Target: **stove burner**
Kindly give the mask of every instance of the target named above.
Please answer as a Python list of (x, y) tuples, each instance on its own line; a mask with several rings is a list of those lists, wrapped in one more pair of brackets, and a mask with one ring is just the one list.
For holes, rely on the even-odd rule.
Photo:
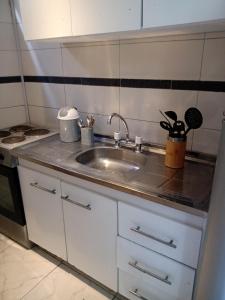
[(4, 138), (9, 136), (12, 134), (8, 131), (0, 131), (0, 138)]
[(12, 144), (21, 142), (25, 140), (25, 136), (14, 136), (10, 137), (7, 137), (3, 139), (2, 138), (2, 143), (7, 144)]
[(49, 133), (49, 130), (41, 128), (42, 129), (38, 129), (39, 128), (35, 129), (31, 129), (25, 132), (25, 135), (28, 136), (36, 136), (45, 135)]
[(24, 132), (28, 130), (32, 129), (32, 127), (27, 125), (16, 125), (18, 126), (14, 126), (10, 128), (10, 132)]

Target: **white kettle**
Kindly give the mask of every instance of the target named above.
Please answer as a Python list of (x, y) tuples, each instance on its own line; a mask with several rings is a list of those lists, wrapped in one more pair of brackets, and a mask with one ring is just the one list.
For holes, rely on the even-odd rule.
[(77, 109), (74, 107), (67, 107), (69, 106), (61, 108), (58, 112), (58, 116), (57, 117), (60, 121), (60, 137), (61, 141), (66, 142), (71, 142), (78, 141), (80, 138), (80, 129), (77, 123), (78, 119), (80, 118)]

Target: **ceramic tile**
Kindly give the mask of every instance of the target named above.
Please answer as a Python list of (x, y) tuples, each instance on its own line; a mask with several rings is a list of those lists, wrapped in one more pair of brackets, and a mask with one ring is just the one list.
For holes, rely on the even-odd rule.
[(203, 80), (220, 81), (224, 81), (225, 79), (225, 56), (224, 52), (225, 46), (225, 38), (223, 39), (209, 39), (205, 41), (202, 70), (201, 79)]
[[(4, 250), (8, 247), (14, 242), (2, 234), (0, 232), (0, 252)], [(0, 254), (1, 256), (1, 252)]]
[(19, 69), (17, 52), (15, 51), (0, 51), (0, 76), (17, 76), (20, 74)]
[(21, 23), (22, 22), (21, 17), (20, 5), (19, 2), (21, 0), (13, 0), (14, 10), (16, 21), (17, 23)]
[(27, 100), (29, 105), (40, 106), (42, 106), (54, 108), (59, 108), (63, 106), (65, 106), (65, 96), (64, 85), (62, 84), (55, 84), (41, 83), (37, 83), (27, 82), (26, 84), (25, 82)]
[(215, 130), (199, 129), (194, 131), (193, 144), (192, 150), (194, 151), (211, 154), (213, 155), (217, 155), (219, 143), (220, 135), (220, 131)]
[(0, 22), (10, 22), (10, 23), (12, 22), (10, 10), (9, 0), (1, 0), (0, 3)]
[(211, 92), (201, 92), (199, 93), (198, 102), (198, 109), (202, 112), (203, 116), (203, 123), (202, 127), (210, 129), (213, 129), (220, 130), (222, 127), (223, 112), (225, 111), (225, 93)]
[(47, 49), (55, 49), (60, 48), (60, 44), (55, 41), (54, 42), (44, 41), (46, 40), (40, 41), (26, 41), (24, 40), (23, 29), (21, 24), (17, 24), (17, 32), (19, 40), (20, 48), (23, 50), (30, 50)]
[(77, 107), (79, 111), (100, 114), (110, 114), (113, 112), (119, 112), (119, 88), (117, 87), (90, 86), (74, 85), (66, 85), (66, 101), (67, 105), (71, 105)]
[(27, 122), (26, 121), (26, 116), (25, 107), (23, 106), (16, 106), (18, 107), (4, 108), (0, 109), (0, 129), (5, 128), (23, 123)]
[(203, 45), (203, 40), (192, 40), (190, 41), (183, 41), (161, 42), (137, 44), (126, 44), (120, 46), (120, 78), (135, 78), (164, 79), (194, 80), (198, 80), (200, 76), (201, 60)]
[(32, 290), (24, 297), (21, 299), (27, 300), (50, 299), (59, 300), (63, 299), (65, 300), (69, 299), (80, 300), (103, 300), (112, 299), (112, 296), (106, 296), (103, 290), (99, 291), (90, 286), (89, 280), (83, 281), (81, 276), (76, 273), (69, 268), (63, 265), (62, 265), (56, 269), (50, 274), (42, 281)]
[(7, 84), (0, 84), (0, 108), (4, 107), (8, 107), (24, 105), (24, 99), (23, 95), (22, 84), (20, 83), (11, 83)]
[(13, 300), (20, 299), (38, 283), (42, 279), (58, 265), (58, 261), (39, 249), (33, 250), (27, 250), (18, 245), (14, 243), (14, 244), (8, 247), (0, 253), (0, 298), (6, 300)]
[(23, 71), (24, 75), (55, 76), (62, 76), (61, 50), (59, 49), (49, 49), (47, 50), (41, 50), (23, 51), (22, 54), (22, 59)]
[(217, 38), (225, 38), (225, 31), (219, 31), (217, 32), (210, 32), (205, 34), (205, 38), (208, 39), (214, 38), (212, 39)]
[(64, 75), (67, 76), (90, 77), (119, 77), (119, 46), (115, 45), (107, 45), (105, 46), (78, 47), (72, 48), (62, 48), (63, 61)]
[(120, 113), (125, 117), (134, 119), (150, 121), (157, 122), (164, 120), (162, 116), (159, 111), (160, 109), (164, 112), (168, 110), (172, 110), (176, 111), (179, 119), (184, 120), (184, 114), (187, 108), (192, 106), (196, 106), (197, 100), (197, 93), (193, 91), (187, 91), (165, 90), (156, 89), (128, 88), (120, 88)]
[(0, 50), (16, 50), (16, 43), (14, 33), (13, 24), (7, 23), (1, 23), (0, 30)]
[(29, 106), (29, 110), (30, 118), (31, 123), (35, 124), (39, 126), (47, 127), (52, 128), (57, 128), (58, 126), (58, 122), (57, 117), (58, 109), (41, 107), (35, 106)]

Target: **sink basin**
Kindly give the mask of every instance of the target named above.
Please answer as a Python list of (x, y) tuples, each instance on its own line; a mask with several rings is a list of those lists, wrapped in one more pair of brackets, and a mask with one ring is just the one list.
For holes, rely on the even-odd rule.
[(129, 150), (121, 149), (117, 149), (110, 147), (95, 147), (97, 148), (92, 148), (82, 152), (76, 156), (75, 160), (79, 163), (94, 169), (105, 171), (118, 172), (125, 172), (136, 171), (144, 167), (146, 161), (146, 157), (142, 154), (138, 154)]

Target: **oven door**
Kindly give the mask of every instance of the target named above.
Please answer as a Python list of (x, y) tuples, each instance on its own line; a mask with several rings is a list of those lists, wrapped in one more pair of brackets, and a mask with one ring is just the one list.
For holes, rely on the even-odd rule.
[(17, 168), (11, 168), (1, 165), (0, 166), (0, 214), (12, 220), (21, 225), (25, 225), (25, 219), (23, 206), (21, 193), (19, 179), (18, 175)]

